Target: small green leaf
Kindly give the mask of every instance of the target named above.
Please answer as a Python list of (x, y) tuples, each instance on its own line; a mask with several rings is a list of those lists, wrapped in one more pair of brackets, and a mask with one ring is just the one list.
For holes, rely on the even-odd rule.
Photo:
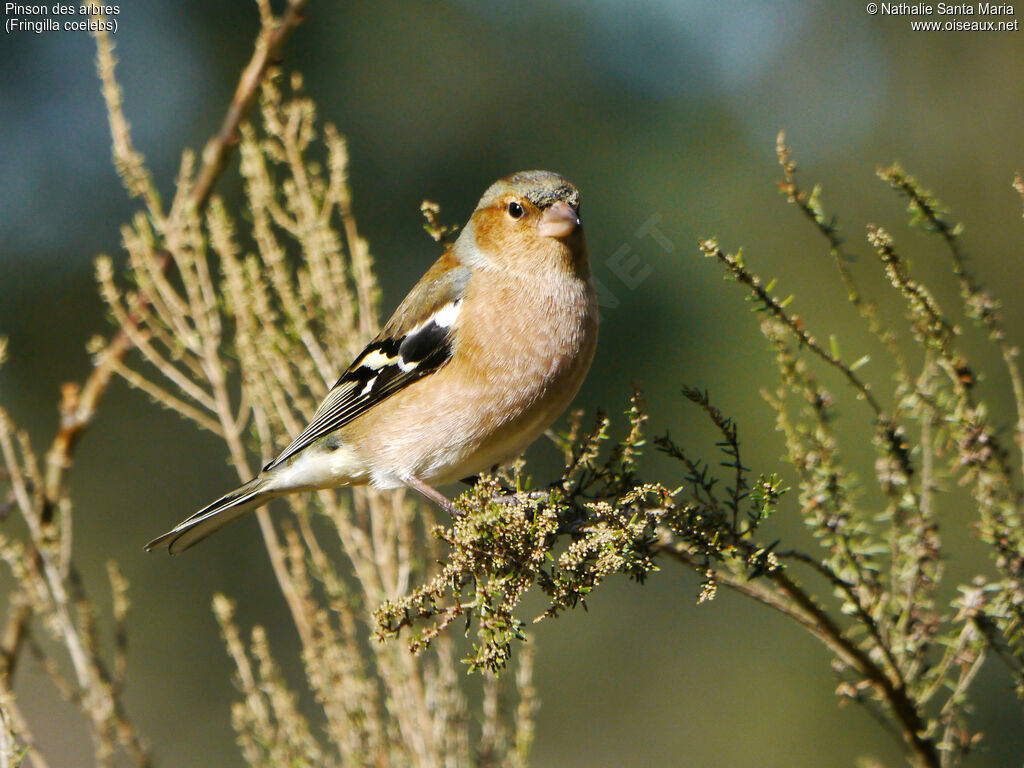
[(857, 370), (870, 361), (870, 355), (865, 355), (860, 358), (850, 365), (850, 371), (852, 372)]

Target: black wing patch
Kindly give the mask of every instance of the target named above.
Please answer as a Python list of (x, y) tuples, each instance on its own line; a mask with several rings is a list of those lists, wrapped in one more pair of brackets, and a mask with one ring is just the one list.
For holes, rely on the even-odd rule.
[(311, 422), (274, 461), (264, 467), (264, 472), (285, 461), (319, 439), (342, 427), (401, 389), (442, 367), (452, 357), (451, 328), (462, 301), (455, 301), (443, 308), (427, 321), (401, 337), (379, 337), (368, 345), (341, 377), (318, 408)]

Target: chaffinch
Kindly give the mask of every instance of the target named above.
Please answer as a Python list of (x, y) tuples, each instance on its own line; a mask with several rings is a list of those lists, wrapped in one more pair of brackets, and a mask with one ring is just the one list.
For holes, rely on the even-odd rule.
[(598, 330), (598, 309), (579, 212), (579, 192), (571, 182), (553, 172), (529, 171), (511, 175), (488, 188), (459, 237), (415, 285), (383, 329), (347, 369), (318, 408), (310, 424), (250, 482), (210, 504), (146, 546), (147, 551), (166, 544), (172, 554), (183, 551), (235, 519), (281, 495), (301, 491), (368, 484), (388, 490), (408, 485), (452, 513), (452, 503), (434, 488), (517, 458), (567, 407), (582, 384), (594, 354)]

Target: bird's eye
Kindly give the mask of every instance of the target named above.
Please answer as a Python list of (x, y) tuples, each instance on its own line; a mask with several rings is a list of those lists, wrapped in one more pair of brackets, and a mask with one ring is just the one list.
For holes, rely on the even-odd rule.
[(521, 204), (517, 202), (513, 201), (508, 204), (508, 214), (514, 219), (519, 219), (523, 216), (525, 212)]

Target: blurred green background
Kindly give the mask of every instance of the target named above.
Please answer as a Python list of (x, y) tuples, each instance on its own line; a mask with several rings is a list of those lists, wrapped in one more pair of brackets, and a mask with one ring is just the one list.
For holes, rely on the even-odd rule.
[[(877, 354), (864, 372), (884, 390), (889, 372), (846, 306), (822, 241), (776, 191), (775, 135), (785, 128), (807, 183), (822, 182), (827, 209), (838, 213), (862, 282), (880, 294), (885, 290), (863, 236), (866, 221), (884, 225), (948, 307), (957, 296), (944, 254), (931, 237), (904, 228), (904, 205), (874, 177), (875, 166), (898, 159), (966, 221), (966, 241), (981, 280), (999, 286), (1011, 330), (1022, 329), (1021, 202), (1009, 184), (1024, 163), (1024, 33), (911, 32), (907, 17), (869, 16), (862, 3), (579, 0), (488, 5), (466, 2), (311, 2), (308, 21), (286, 46), (284, 66), (302, 71), (322, 116), (348, 136), (356, 214), (377, 259), (387, 313), (438, 253), (422, 229), (418, 205), (425, 196), (442, 203), (445, 219), (462, 222), (485, 187), (500, 175), (537, 166), (565, 173), (583, 190), (585, 224), (604, 303), (601, 345), (578, 407), (622, 412), (632, 381), (645, 390), (653, 428), (709, 455), (710, 433), (677, 396), (682, 382), (709, 389), (716, 404), (739, 419), (745, 463), (759, 471), (781, 468), (782, 443), (757, 393), (776, 379), (742, 295), (696, 248), (697, 238), (716, 234), (728, 250), (743, 245), (750, 266), (797, 296), (795, 309), (822, 338), (836, 331), (848, 358)], [(728, 594), (697, 607), (695, 578), (668, 563), (643, 589), (619, 579), (596, 592), (588, 608), (538, 626), (536, 766), (849, 766), (866, 754), (900, 765), (898, 746), (860, 709), (838, 706), (824, 648), (773, 613)], [(178, 559), (144, 554), (141, 544), (233, 484), (219, 443), (117, 383), (80, 448), (73, 476), (76, 557), (92, 594), (105, 593), (103, 561), (116, 557), (133, 588), (128, 707), (153, 743), (158, 765), (240, 766), (229, 721), (233, 674), (210, 610), (211, 595), (220, 590), (238, 599), (241, 624), (264, 623), (282, 661), (298, 649), (251, 520)], [(113, 170), (91, 39), (82, 33), (5, 35), (0, 52), (0, 333), (8, 335), (11, 360), (0, 372), (0, 400), (43, 450), (54, 432), (59, 384), (87, 375), (86, 339), (110, 332), (92, 280), (92, 259), (101, 251), (120, 258), (118, 226), (134, 212)], [(199, 148), (218, 126), (257, 27), (255, 7), (232, 0), (153, 1), (121, 6), (116, 41), (127, 116), (165, 195), (169, 194), (183, 147)], [(20, 667), (16, 689), (56, 767), (81, 765), (88, 734), (31, 660)], [(987, 738), (970, 766), (1020, 765), (1024, 747), (1020, 710), (1001, 671), (990, 663), (979, 684), (975, 722)], [(988, 569), (953, 493), (939, 512), (951, 583)], [(869, 415), (848, 399), (842, 409), (847, 449), (870, 478)], [(1012, 418), (1004, 376), (996, 371), (981, 387), (1001, 424)], [(786, 542), (805, 543), (793, 497), (772, 530)], [(530, 452), (538, 481), (553, 477), (557, 456), (544, 444)], [(637, 256), (640, 281), (624, 280), (613, 256)], [(647, 474), (672, 483), (676, 469), (651, 454)], [(217, 190), (236, 205), (238, 188), (234, 165)], [(968, 334), (983, 364), (996, 358)]]

